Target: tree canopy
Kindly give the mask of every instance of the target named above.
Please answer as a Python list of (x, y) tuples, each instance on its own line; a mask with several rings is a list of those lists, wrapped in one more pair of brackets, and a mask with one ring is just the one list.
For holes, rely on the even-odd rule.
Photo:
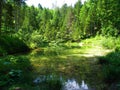
[[(54, 40), (59, 39), (66, 41), (76, 41), (85, 38), (93, 36), (100, 34), (104, 36), (118, 36), (120, 32), (120, 11), (119, 13), (120, 7), (120, 1), (118, 0), (108, 0), (110, 1), (102, 0), (87, 0), (83, 5), (80, 0), (73, 6), (67, 6), (67, 4), (65, 4), (60, 8), (56, 7), (53, 9), (43, 8), (41, 4), (38, 4), (38, 7), (31, 6), (27, 6), (25, 3), (25, 0), (2, 0), (0, 3), (0, 35), (2, 35), (4, 33), (9, 33), (20, 35), (19, 33), (23, 34), (22, 37), (24, 39), (24, 40), (30, 36), (35, 32), (43, 38), (43, 40), (50, 41)], [(21, 39), (21, 36), (19, 36), (20, 37)]]

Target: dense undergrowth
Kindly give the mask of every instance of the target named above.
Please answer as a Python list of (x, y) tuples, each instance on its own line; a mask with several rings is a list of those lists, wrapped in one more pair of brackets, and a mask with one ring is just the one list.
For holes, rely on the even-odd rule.
[(105, 81), (111, 85), (115, 85), (112, 87), (117, 87), (118, 89), (119, 90), (120, 88), (120, 74), (119, 76), (120, 72), (120, 37), (116, 38), (114, 37), (111, 37), (107, 38), (103, 38), (102, 41), (102, 46), (109, 49), (112, 49), (113, 51), (105, 56), (100, 57), (99, 60), (99, 61), (102, 66), (103, 74), (105, 78)]
[(7, 87), (8, 87), (14, 84), (22, 83), (25, 82), (23, 83), (29, 82), (30, 78), (31, 78), (30, 75), (30, 74), (32, 70), (32, 66), (28, 58), (22, 56), (20, 57), (10, 55), (10, 56), (1, 57), (0, 60), (0, 89), (2, 90), (2, 89), (4, 90), (6, 86)]
[(14, 54), (16, 53), (25, 52), (29, 50), (29, 47), (21, 40), (17, 37), (10, 35), (12, 36), (8, 35), (3, 35), (5, 36), (0, 36), (0, 55)]
[(115, 81), (119, 81), (120, 83), (120, 75), (119, 77), (120, 71), (120, 51), (116, 51), (112, 52), (103, 57), (100, 57), (100, 62), (103, 66), (103, 69), (106, 80), (107, 81), (110, 83), (113, 83)]

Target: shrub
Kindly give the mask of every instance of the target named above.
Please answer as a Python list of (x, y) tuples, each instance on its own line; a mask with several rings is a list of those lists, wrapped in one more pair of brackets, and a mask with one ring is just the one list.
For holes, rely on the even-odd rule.
[(0, 39), (0, 55), (9, 54), (17, 53), (22, 52), (28, 51), (29, 49), (29, 47), (21, 40), (17, 37), (11, 36), (6, 36), (8, 35), (5, 36), (1, 36)]
[(105, 80), (109, 82), (110, 83), (114, 82), (115, 81), (120, 82), (120, 75), (119, 77), (120, 71), (120, 51), (115, 52), (109, 53), (109, 54), (105, 56), (100, 58), (100, 63), (101, 63), (103, 67), (101, 68), (103, 68), (103, 72), (105, 77)]
[(102, 28), (102, 34), (105, 36), (109, 36), (107, 37), (111, 36), (109, 37), (113, 36), (117, 36), (118, 34), (118, 30), (111, 24), (108, 25), (103, 27)]
[(45, 47), (44, 54), (45, 55), (49, 56), (60, 55), (61, 53), (63, 48), (58, 46), (57, 47), (53, 46), (51, 46), (46, 48)]
[(42, 36), (44, 35), (40, 35), (38, 31), (34, 31), (30, 36), (28, 40), (26, 41), (29, 47), (33, 49), (39, 47), (44, 47), (48, 45), (48, 44), (47, 40)]
[(120, 37), (119, 37), (114, 41), (116, 41), (116, 45), (115, 49), (116, 51), (120, 51)]
[(102, 46), (108, 49), (114, 49), (116, 45), (116, 38), (114, 37), (104, 37), (101, 42)]
[(18, 83), (24, 81), (24, 79), (26, 79), (25, 75), (29, 73), (29, 70), (33, 69), (32, 68), (31, 64), (30, 63), (28, 58), (24, 57), (19, 57), (9, 56), (7, 57), (1, 58), (0, 61), (0, 88), (2, 86), (9, 85), (13, 83)]

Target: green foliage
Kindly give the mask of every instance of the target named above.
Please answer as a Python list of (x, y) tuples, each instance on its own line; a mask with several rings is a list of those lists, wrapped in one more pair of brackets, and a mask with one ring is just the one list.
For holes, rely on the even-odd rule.
[(116, 40), (115, 38), (116, 43), (115, 47), (115, 51), (120, 51), (120, 38), (119, 36)]
[(30, 38), (29, 39), (28, 44), (29, 42), (30, 46), (29, 44), (30, 48), (45, 47), (47, 43), (48, 42), (44, 39), (43, 35), (40, 35), (39, 32), (36, 31), (32, 33)]
[(110, 49), (116, 49), (114, 50), (119, 51), (120, 49), (120, 37), (115, 38), (117, 37), (102, 37), (101, 41), (99, 42), (101, 43), (103, 47)]
[[(2, 34), (6, 34), (17, 33), (17, 36), (26, 42), (26, 44), (33, 48), (38, 46), (42, 46), (41, 41), (42, 43), (42, 40), (38, 41), (36, 38), (45, 39), (48, 41), (53, 41), (57, 39), (62, 39), (66, 41), (75, 41), (92, 36), (95, 36), (97, 33), (106, 36), (117, 36), (119, 35), (120, 25), (119, 26), (120, 20), (120, 14), (119, 9), (120, 11), (119, 4), (120, 4), (119, 0), (108, 0), (110, 1), (102, 0), (89, 0), (82, 4), (80, 0), (76, 3), (74, 7), (68, 6), (65, 4), (60, 8), (50, 9), (46, 8), (42, 8), (42, 7), (39, 3), (39, 7), (37, 8), (33, 6), (28, 6), (24, 4), (24, 0), (21, 1), (23, 2), (18, 1), (14, 1), (6, 0), (6, 2), (2, 0), (0, 4), (1, 4), (0, 13), (0, 33)], [(37, 43), (33, 43), (37, 40)], [(33, 32), (38, 32), (36, 33)]]
[(28, 78), (26, 77), (24, 76), (29, 73), (29, 71), (32, 67), (30, 63), (28, 58), (24, 57), (16, 57), (12, 56), (8, 56), (6, 57), (0, 58), (0, 87), (1, 87), (15, 83), (23, 82), (25, 78)]
[(118, 30), (114, 27), (111, 25), (106, 26), (108, 27), (103, 27), (102, 30), (102, 34), (105, 36), (118, 36)]
[[(106, 56), (105, 59), (107, 63), (109, 62), (114, 64), (110, 64), (103, 66), (105, 67), (106, 77), (110, 78), (115, 79), (111, 77), (113, 75), (117, 76), (119, 72), (119, 67), (115, 64), (119, 63), (119, 60), (115, 57), (120, 58), (115, 55), (119, 55), (120, 47), (120, 37), (118, 37), (120, 32), (120, 0), (87, 0), (83, 5), (80, 0), (76, 3), (74, 7), (70, 6), (67, 6), (67, 4), (65, 4), (60, 8), (51, 9), (43, 8), (39, 3), (39, 7), (37, 8), (33, 6), (28, 6), (23, 2), (26, 0), (1, 0), (0, 5), (0, 55), (6, 56), (7, 54), (11, 54), (28, 51), (30, 47), (31, 48), (34, 49), (39, 47), (43, 47), (48, 46), (42, 51), (40, 51), (41, 55), (54, 56), (61, 54), (61, 51), (66, 48), (72, 48), (76, 47), (78, 48), (82, 47), (77, 44), (71, 44), (72, 40), (74, 42), (79, 42), (81, 39), (86, 39), (83, 44), (88, 47), (92, 45), (92, 39), (91, 40), (85, 38), (89, 38), (98, 34), (100, 34), (104, 36), (100, 42), (103, 46), (109, 49), (115, 49), (116, 52)], [(23, 77), (21, 76), (27, 68), (23, 67), (29, 65), (29, 63), (22, 58), (9, 57), (8, 59), (1, 59), (0, 64), (0, 80), (0, 84), (1, 86), (6, 85), (12, 81), (13, 82), (19, 78)], [(93, 39), (93, 40), (97, 43), (93, 45), (95, 45), (99, 43), (97, 42)], [(11, 34), (13, 34), (14, 32), (15, 36)], [(117, 63), (114, 63), (115, 60)], [(5, 74), (3, 77), (3, 73)], [(65, 44), (60, 44), (63, 43)], [(107, 60), (109, 59), (110, 61)], [(117, 69), (115, 68), (118, 67)]]
[(12, 36), (1, 36), (0, 39), (0, 55), (10, 54), (22, 52), (27, 51), (29, 50), (28, 46), (21, 40), (16, 37)]
[(102, 0), (98, 0), (98, 4), (97, 7), (99, 19), (101, 23), (101, 28), (103, 33), (101, 33), (105, 35), (116, 36), (118, 33), (120, 28), (119, 27), (118, 23), (120, 19), (118, 18), (120, 18), (120, 14), (118, 14), (118, 10), (119, 8), (120, 9), (119, 7), (118, 9), (119, 2), (119, 0), (113, 1), (115, 0), (108, 0), (110, 1)]
[(65, 49), (61, 46), (60, 46), (58, 42), (53, 41), (51, 42), (50, 42), (48, 47), (46, 49), (45, 47), (44, 54), (48, 56), (60, 55), (61, 54), (63, 49)]
[(101, 43), (103, 46), (104, 47), (110, 49), (114, 49), (116, 45), (115, 46), (116, 42), (116, 38), (112, 37), (104, 37), (101, 42)]
[(109, 53), (109, 54), (105, 56), (100, 58), (100, 62), (102, 65), (103, 73), (105, 77), (105, 79), (108, 83), (119, 82), (120, 82), (120, 75), (119, 77), (120, 71), (120, 51), (115, 52)]

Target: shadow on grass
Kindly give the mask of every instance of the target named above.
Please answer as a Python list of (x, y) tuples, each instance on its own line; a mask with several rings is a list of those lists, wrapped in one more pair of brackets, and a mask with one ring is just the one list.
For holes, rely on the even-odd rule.
[(104, 79), (106, 83), (109, 83), (107, 84), (111, 86), (111, 88), (113, 88), (115, 90), (119, 90), (120, 88), (120, 51), (114, 51), (110, 53), (103, 57), (101, 57), (99, 58), (99, 62), (102, 66), (102, 70), (104, 74), (105, 79)]

